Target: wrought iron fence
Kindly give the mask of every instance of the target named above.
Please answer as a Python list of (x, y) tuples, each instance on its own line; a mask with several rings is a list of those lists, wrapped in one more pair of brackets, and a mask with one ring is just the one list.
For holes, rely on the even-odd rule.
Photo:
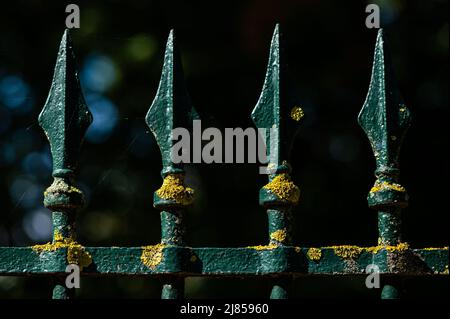
[(376, 266), (382, 278), (381, 298), (400, 298), (401, 285), (398, 279), (404, 276), (448, 275), (448, 247), (415, 249), (401, 240), (401, 210), (409, 204), (406, 188), (399, 183), (399, 151), (411, 119), (410, 113), (403, 101), (395, 81), (382, 29), (378, 33), (375, 48), (372, 76), (367, 97), (357, 120), (371, 143), (376, 162), (375, 182), (368, 195), (368, 204), (378, 215), (378, 243), (371, 247), (350, 246), (308, 247), (296, 247), (291, 240), (291, 208), (299, 202), (300, 191), (290, 177), (291, 166), (288, 162), (291, 145), (304, 114), (300, 106), (292, 104), (280, 30), (277, 24), (272, 39), (266, 76), (260, 98), (251, 115), (256, 127), (268, 129), (275, 127), (278, 133), (267, 141), (277, 145), (277, 161), (269, 164), (273, 170), (266, 185), (261, 188), (259, 202), (268, 212), (268, 241), (265, 245), (238, 248), (190, 247), (184, 242), (183, 209), (194, 201), (194, 190), (184, 184), (185, 172), (182, 165), (173, 163), (170, 156), (172, 130), (177, 127), (189, 127), (197, 115), (190, 103), (184, 80), (182, 68), (173, 31), (169, 34), (159, 88), (145, 119), (161, 150), (163, 184), (154, 194), (154, 207), (160, 211), (161, 223), (161, 243), (139, 247), (85, 247), (76, 240), (75, 221), (77, 213), (83, 206), (83, 194), (75, 182), (77, 161), (84, 134), (93, 119), (81, 91), (69, 30), (64, 32), (58, 54), (53, 80), (48, 98), (39, 117), (39, 123), (49, 140), (53, 162), (53, 184), (44, 192), (44, 205), (52, 212), (53, 238), (51, 243), (29, 247), (0, 247), (0, 275), (24, 276), (41, 275), (53, 277), (57, 282), (53, 290), (53, 298), (60, 299), (74, 297), (74, 290), (65, 286), (66, 266), (73, 264), (78, 265), (83, 276), (113, 275), (118, 276), (157, 276), (163, 280), (161, 297), (165, 299), (183, 298), (184, 279), (191, 276), (222, 277), (243, 277), (256, 276), (272, 278), (274, 282), (270, 297), (276, 299), (287, 298), (294, 277), (318, 274), (330, 276), (367, 276), (366, 269), (372, 265)]

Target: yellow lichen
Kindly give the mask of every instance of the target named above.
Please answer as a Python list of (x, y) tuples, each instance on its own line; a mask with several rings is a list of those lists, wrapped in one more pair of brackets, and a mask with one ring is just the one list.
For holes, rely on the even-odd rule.
[(82, 194), (82, 191), (76, 187), (68, 184), (64, 179), (59, 178), (55, 178), (53, 182), (44, 192), (44, 196), (48, 196), (49, 193), (75, 193)]
[(309, 248), (307, 254), (308, 258), (313, 261), (320, 261), (321, 257), (322, 257), (322, 253), (321, 249), (317, 248)]
[(444, 274), (448, 275), (449, 273), (449, 265), (446, 265), (445, 268), (445, 270), (441, 273)]
[(276, 240), (278, 242), (284, 242), (286, 240), (287, 236), (287, 232), (285, 228), (283, 229), (282, 229), (275, 231), (270, 234), (270, 238), (273, 240)]
[[(353, 259), (358, 257), (361, 253), (365, 252), (373, 254), (378, 254), (381, 250), (385, 250), (388, 252), (393, 253), (395, 252), (400, 253), (408, 251), (410, 249), (409, 244), (405, 242), (402, 242), (396, 245), (386, 245), (378, 244), (377, 246), (367, 247), (362, 247), (350, 245), (332, 246), (325, 247), (319, 248), (310, 248), (307, 253), (307, 255), (312, 261), (315, 254), (321, 256), (321, 249), (333, 249), (335, 254), (340, 257), (346, 259)], [(428, 248), (421, 249), (427, 251), (438, 250), (448, 250), (448, 247), (437, 248), (432, 247)]]
[(357, 246), (347, 245), (342, 245), (340, 246), (335, 246), (327, 247), (325, 248), (330, 248), (334, 250), (335, 255), (340, 257), (344, 259), (352, 259), (357, 258), (361, 253), (365, 249)]
[(391, 189), (400, 192), (406, 192), (406, 189), (402, 186), (399, 184), (395, 183), (391, 183), (384, 181), (382, 182), (376, 182), (374, 186), (371, 188), (370, 193), (373, 193), (378, 192), (384, 190)]
[(270, 245), (266, 245), (250, 246), (246, 247), (249, 248), (257, 250), (270, 250), (275, 249), (280, 246), (278, 246), (274, 244), (268, 244)]
[(197, 261), (197, 257), (194, 255), (193, 254), (190, 258), (190, 262), (196, 262)]
[(291, 111), (290, 115), (292, 119), (298, 122), (299, 121), (304, 117), (304, 112), (301, 107), (295, 106), (291, 109)]
[(164, 257), (163, 252), (163, 251), (166, 246), (165, 244), (156, 244), (158, 245), (143, 246), (142, 249), (141, 260), (143, 264), (152, 269), (155, 269), (162, 261)]
[(433, 247), (423, 248), (423, 250), (431, 251), (436, 250), (447, 250), (450, 248), (447, 246), (443, 247)]
[(170, 174), (165, 177), (162, 186), (155, 192), (159, 197), (168, 200), (175, 200), (179, 204), (184, 205), (188, 205), (192, 203), (193, 199), (194, 189), (184, 186), (184, 176), (180, 174)]
[(53, 238), (55, 239), (52, 239), (56, 242), (64, 241), (64, 238), (60, 232), (56, 229), (54, 231)]
[(36, 245), (32, 246), (32, 249), (39, 254), (43, 252), (50, 251), (55, 251), (63, 248), (67, 248), (67, 262), (70, 264), (75, 264), (79, 266), (81, 271), (85, 267), (89, 266), (92, 262), (92, 258), (90, 254), (85, 249), (82, 245), (78, 244), (77, 242), (70, 238), (63, 238), (61, 234), (57, 231), (55, 231), (55, 240), (53, 243), (49, 243), (40, 245)]
[(301, 247), (296, 247), (294, 248), (296, 253), (300, 253), (301, 251)]
[(71, 246), (70, 244), (67, 254), (67, 259), (70, 265), (71, 264), (77, 264), (80, 268), (82, 270), (84, 266), (85, 267), (89, 266), (92, 262), (92, 258), (90, 254), (86, 251), (84, 247), (79, 244), (72, 244)]
[(288, 174), (280, 174), (274, 178), (267, 184), (262, 188), (268, 189), (280, 198), (284, 200), (288, 201), (293, 204), (297, 204), (299, 200), (300, 192), (299, 188), (294, 184)]
[(390, 252), (403, 252), (409, 249), (409, 245), (406, 243), (400, 243), (394, 246), (388, 245), (379, 245), (371, 247), (362, 247), (350, 245), (333, 246), (325, 247), (323, 248), (329, 248), (333, 249), (335, 254), (340, 257), (346, 259), (353, 259), (358, 257), (361, 253), (366, 252), (376, 254), (380, 251), (384, 249)]
[(399, 243), (399, 244), (394, 246), (390, 245), (384, 247), (387, 251), (391, 252), (398, 251), (405, 251), (409, 249), (409, 244), (407, 243)]
[(372, 247), (370, 247), (362, 248), (366, 251), (373, 254), (377, 254), (379, 251), (384, 249), (388, 251), (389, 252), (400, 252), (405, 251), (409, 249), (409, 247), (408, 243), (398, 243), (400, 244), (394, 246), (392, 245), (383, 245), (379, 244), (379, 245)]

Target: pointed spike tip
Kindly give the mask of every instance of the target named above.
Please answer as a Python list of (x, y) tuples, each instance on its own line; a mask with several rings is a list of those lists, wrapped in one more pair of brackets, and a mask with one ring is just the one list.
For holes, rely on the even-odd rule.
[(376, 42), (375, 47), (381, 49), (383, 49), (384, 43), (384, 33), (383, 29), (379, 29), (378, 33), (377, 34)]
[(63, 43), (67, 45), (69, 42), (70, 44), (72, 40), (71, 38), (71, 34), (70, 29), (66, 28), (63, 33), (61, 40), (61, 44), (63, 44)]
[(174, 29), (170, 29), (169, 36), (168, 35), (168, 40), (172, 40), (172, 42), (175, 37), (175, 33)]
[(274, 44), (278, 44), (280, 41), (280, 28), (278, 23), (277, 23), (274, 30), (272, 38), (272, 47)]
[(92, 121), (92, 116), (85, 102), (80, 85), (69, 30), (66, 29), (63, 33), (56, 61), (51, 87), (46, 101), (38, 117), (38, 121), (48, 138), (51, 149), (53, 164), (53, 174), (60, 174), (58, 170), (67, 170), (72, 171), (76, 166), (79, 151), (85, 133)]
[(166, 56), (170, 51), (170, 55), (173, 55), (174, 53), (176, 44), (175, 43), (175, 34), (174, 29), (171, 29), (169, 33), (166, 45), (165, 54)]
[(280, 30), (280, 23), (276, 23), (275, 26), (274, 30), (274, 34), (278, 34)]

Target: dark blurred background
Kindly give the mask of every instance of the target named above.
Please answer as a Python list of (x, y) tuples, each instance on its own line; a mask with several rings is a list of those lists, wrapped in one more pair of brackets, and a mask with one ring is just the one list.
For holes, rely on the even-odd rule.
[[(160, 238), (159, 214), (152, 206), (152, 194), (161, 184), (161, 158), (155, 141), (143, 120), (157, 90), (166, 39), (171, 28), (176, 30), (191, 99), (202, 118), (202, 127), (251, 127), (250, 114), (259, 97), (266, 69), (269, 45), (275, 23), (280, 22), (286, 40), (290, 69), (305, 115), (292, 155), (293, 177), (302, 190), (301, 202), (295, 209), (295, 245), (316, 246), (339, 244), (377, 245), (376, 213), (367, 208), (366, 196), (374, 181), (375, 162), (368, 142), (356, 120), (368, 90), (376, 31), (365, 27), (365, 6), (371, 2), (379, 5), (400, 87), (414, 120), (401, 153), (402, 183), (410, 193), (410, 206), (403, 213), (403, 238), (414, 247), (448, 246), (448, 51), (449, 43), (448, 2), (444, 0), (420, 1), (393, 0), (373, 1), (272, 1), (268, 0), (189, 2), (127, 0), (123, 1), (77, 1), (81, 12), (81, 28), (72, 33), (79, 67), (82, 87), (94, 120), (87, 134), (80, 159), (78, 182), (88, 201), (78, 218), (79, 241), (86, 246), (139, 246), (157, 243)], [(60, 39), (65, 26), (65, 8), (69, 1), (34, 1), (3, 2), (0, 14), (0, 246), (22, 246), (48, 242), (51, 238), (51, 215), (42, 205), (43, 192), (51, 183), (51, 158), (47, 141), (37, 122), (37, 117), (47, 98)], [(186, 212), (187, 242), (192, 246), (244, 246), (267, 243), (267, 215), (258, 205), (258, 191), (266, 182), (266, 176), (258, 175), (258, 164), (189, 165), (187, 182), (197, 190), (196, 204)], [(138, 278), (84, 278), (77, 293), (81, 298), (109, 297), (158, 298), (160, 293), (158, 280)], [(212, 279), (190, 278), (187, 282), (187, 297), (268, 297), (269, 281), (258, 279)], [(379, 292), (366, 289), (362, 278), (312, 278), (296, 279), (295, 296), (375, 298)], [(52, 286), (43, 278), (0, 277), (0, 298), (49, 297)], [(430, 280), (410, 279), (405, 283), (410, 298), (448, 296), (448, 279), (439, 278)]]

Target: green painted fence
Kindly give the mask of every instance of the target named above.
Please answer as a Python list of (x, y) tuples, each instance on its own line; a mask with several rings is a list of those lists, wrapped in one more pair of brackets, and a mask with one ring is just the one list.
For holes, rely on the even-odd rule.
[(69, 31), (65, 31), (59, 50), (52, 84), (47, 101), (39, 117), (39, 122), (49, 140), (53, 161), (53, 184), (44, 192), (44, 205), (52, 211), (53, 239), (51, 243), (29, 247), (0, 247), (0, 275), (24, 276), (41, 275), (53, 277), (57, 283), (53, 290), (53, 298), (61, 299), (74, 297), (74, 289), (65, 288), (66, 265), (76, 264), (80, 267), (82, 276), (112, 275), (117, 276), (157, 276), (163, 280), (161, 297), (165, 299), (183, 298), (184, 278), (191, 276), (240, 277), (255, 276), (271, 278), (274, 282), (270, 297), (275, 299), (288, 298), (293, 278), (306, 275), (349, 276), (367, 276), (366, 267), (373, 263), (379, 267), (383, 286), (380, 291), (382, 298), (400, 298), (401, 288), (398, 279), (404, 276), (448, 276), (449, 247), (414, 249), (401, 239), (401, 210), (409, 204), (406, 188), (399, 183), (399, 153), (402, 141), (411, 122), (411, 116), (398, 91), (382, 30), (378, 32), (375, 48), (372, 76), (367, 97), (357, 120), (371, 143), (376, 162), (375, 182), (368, 195), (368, 204), (378, 215), (378, 243), (372, 247), (347, 246), (307, 247), (294, 246), (291, 240), (291, 209), (300, 200), (300, 190), (290, 178), (289, 152), (295, 135), (304, 115), (300, 106), (292, 104), (280, 30), (276, 25), (271, 45), (266, 77), (260, 98), (251, 115), (256, 127), (269, 129), (273, 127), (277, 128), (277, 134), (266, 141), (270, 154), (270, 143), (277, 143), (278, 161), (269, 164), (273, 171), (266, 185), (261, 188), (259, 202), (268, 213), (268, 240), (265, 245), (236, 248), (196, 248), (187, 246), (184, 240), (183, 209), (194, 201), (194, 190), (184, 184), (185, 172), (182, 165), (171, 163), (170, 150), (173, 142), (170, 137), (174, 127), (189, 127), (198, 116), (190, 103), (184, 80), (182, 67), (173, 31), (169, 35), (159, 88), (145, 119), (160, 148), (162, 156), (162, 185), (154, 194), (154, 205), (161, 213), (161, 243), (139, 247), (86, 247), (77, 242), (75, 227), (76, 214), (83, 206), (83, 193), (76, 187), (75, 176), (78, 157), (84, 134), (93, 119), (81, 91)]

